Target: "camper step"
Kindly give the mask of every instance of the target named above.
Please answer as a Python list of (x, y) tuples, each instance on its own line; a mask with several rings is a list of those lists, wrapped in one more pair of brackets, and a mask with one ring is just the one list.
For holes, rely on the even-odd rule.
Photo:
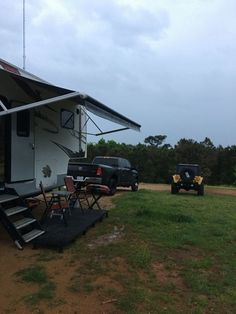
[(12, 200), (19, 199), (19, 196), (15, 195), (7, 194), (3, 194), (1, 195), (0, 196), (0, 203), (4, 203)]
[(17, 221), (16, 221), (13, 223), (16, 229), (20, 229), (36, 221), (36, 219), (34, 218), (25, 218), (21, 219)]
[(45, 233), (45, 231), (43, 230), (35, 229), (31, 231), (30, 232), (23, 235), (23, 238), (26, 243), (27, 243), (41, 235)]
[(15, 206), (17, 207), (13, 207), (5, 210), (5, 213), (8, 217), (25, 211), (29, 208), (21, 206)]

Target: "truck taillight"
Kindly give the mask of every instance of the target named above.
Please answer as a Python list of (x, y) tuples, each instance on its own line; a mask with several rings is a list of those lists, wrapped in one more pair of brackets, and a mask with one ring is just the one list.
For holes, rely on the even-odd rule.
[(100, 167), (98, 167), (96, 171), (96, 175), (99, 176), (103, 175), (102, 174), (102, 168)]

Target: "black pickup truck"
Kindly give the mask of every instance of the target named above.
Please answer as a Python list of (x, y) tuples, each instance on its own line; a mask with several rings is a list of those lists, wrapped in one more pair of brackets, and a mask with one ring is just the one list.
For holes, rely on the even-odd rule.
[(87, 183), (92, 183), (101, 184), (109, 186), (111, 193), (111, 195), (115, 194), (117, 186), (127, 187), (131, 187), (131, 191), (137, 191), (139, 182), (138, 179), (138, 173), (136, 169), (131, 167), (130, 163), (127, 159), (116, 157), (99, 156), (95, 157), (92, 163), (83, 163), (71, 160), (68, 165), (68, 169), (67, 174), (72, 176), (79, 181)]

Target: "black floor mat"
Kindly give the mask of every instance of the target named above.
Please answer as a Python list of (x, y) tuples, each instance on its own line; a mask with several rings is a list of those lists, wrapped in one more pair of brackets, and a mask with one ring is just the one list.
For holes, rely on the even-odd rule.
[(83, 214), (80, 209), (74, 208), (71, 214), (66, 216), (67, 222), (67, 227), (64, 223), (59, 216), (48, 217), (45, 222), (42, 226), (46, 233), (34, 240), (35, 247), (42, 247), (40, 246), (48, 247), (52, 247), (61, 249), (73, 241), (78, 237), (86, 233), (88, 229), (94, 226), (96, 222), (102, 221), (103, 218), (107, 216), (107, 211), (103, 210), (85, 210)]

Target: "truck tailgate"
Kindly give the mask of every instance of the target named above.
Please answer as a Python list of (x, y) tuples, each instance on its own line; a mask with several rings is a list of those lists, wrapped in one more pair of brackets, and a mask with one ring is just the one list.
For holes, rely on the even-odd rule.
[(97, 175), (97, 171), (98, 165), (85, 163), (69, 163), (68, 167), (68, 171), (67, 174), (74, 177), (76, 179), (78, 179), (82, 181), (88, 177), (98, 177)]

